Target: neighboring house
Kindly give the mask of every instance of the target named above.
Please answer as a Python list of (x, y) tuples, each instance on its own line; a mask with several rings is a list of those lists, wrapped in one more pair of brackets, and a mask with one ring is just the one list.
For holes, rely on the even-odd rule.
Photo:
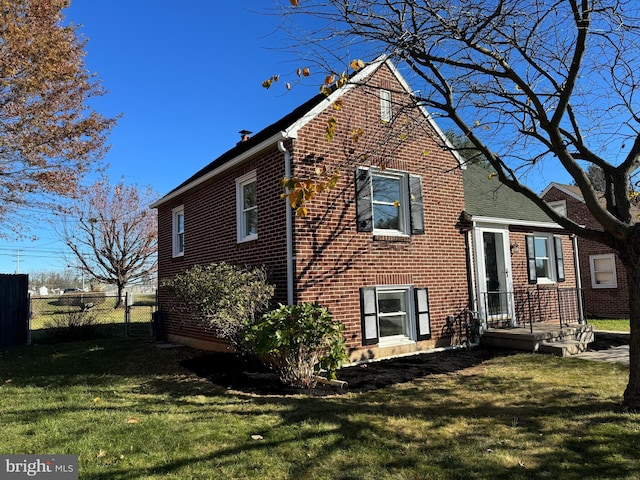
[(531, 322), (545, 321), (567, 323), (578, 322), (583, 320), (576, 281), (575, 268), (575, 238), (553, 221), (533, 202), (503, 185), (491, 174), (492, 170), (483, 164), (468, 165), (464, 173), (465, 209), (460, 222), (467, 232), (471, 247), (470, 276), (477, 311), (487, 326), (527, 325)]
[[(583, 291), (586, 315), (596, 317), (629, 317), (629, 299), (626, 270), (619, 258), (611, 248), (603, 244), (578, 237), (578, 255), (580, 259), (581, 282)], [(552, 183), (542, 192), (542, 197), (560, 213), (579, 224), (597, 230), (602, 228), (589, 211), (578, 187), (556, 183)]]
[[(344, 322), (351, 360), (357, 361), (450, 346), (453, 339), (445, 331), (447, 317), (457, 315), (469, 305), (464, 233), (459, 230), (459, 217), (465, 206), (460, 158), (443, 148), (444, 136), (424, 109), (416, 108), (408, 85), (389, 61), (377, 60), (352, 77), (350, 85), (329, 95), (318, 95), (251, 138), (243, 131), (243, 140), (155, 203), (159, 226), (159, 276), (160, 282), (194, 265), (223, 261), (241, 265), (264, 265), (276, 290), (276, 301), (284, 303), (316, 302), (330, 309), (334, 318)], [(341, 172), (336, 186), (307, 202), (308, 215), (300, 217), (280, 198), (282, 177), (314, 178), (320, 167)], [(227, 345), (199, 326), (184, 320), (167, 308), (171, 301), (166, 290), (161, 288), (158, 296), (164, 312), (164, 328), (169, 339), (203, 348), (223, 348)], [(507, 231), (515, 242), (521, 242), (523, 262), (525, 237), (521, 231)], [(333, 129), (332, 141), (327, 140), (328, 129)], [(569, 240), (566, 244), (568, 258), (571, 249)], [(504, 248), (511, 246), (506, 235)], [(543, 233), (555, 232), (552, 226)]]

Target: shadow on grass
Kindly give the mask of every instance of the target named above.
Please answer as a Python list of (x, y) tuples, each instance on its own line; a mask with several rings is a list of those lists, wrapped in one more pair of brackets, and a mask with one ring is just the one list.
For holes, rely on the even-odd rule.
[[(230, 444), (217, 442), (209, 451), (182, 455), (152, 465), (133, 467), (112, 465), (106, 473), (93, 471), (86, 478), (99, 479), (178, 478), (187, 471), (209, 472), (212, 479), (220, 472), (221, 478), (248, 477), (253, 464), (259, 477), (261, 459), (276, 456), (283, 457), (280, 478), (423, 478), (508, 479), (543, 478), (566, 479), (633, 478), (639, 467), (636, 450), (640, 440), (639, 428), (631, 428), (638, 418), (620, 414), (616, 403), (588, 387), (554, 385), (529, 374), (527, 369), (563, 367), (571, 371), (586, 369), (587, 364), (527, 355), (502, 358), (510, 353), (478, 349), (427, 354), (345, 368), (337, 376), (350, 383), (346, 391), (331, 389), (314, 393), (283, 388), (272, 373), (246, 359), (224, 354), (204, 354), (184, 348), (163, 350), (138, 341), (118, 339), (7, 350), (0, 352), (0, 380), (11, 379), (14, 384), (62, 388), (75, 384), (94, 384), (108, 388), (116, 376), (139, 377), (141, 397), (135, 399), (138, 414), (156, 414), (159, 397), (167, 407), (184, 407), (185, 416), (196, 422), (220, 411), (221, 405), (235, 404), (231, 416), (242, 425), (267, 425), (254, 430), (265, 439), (257, 442), (241, 435)], [(213, 400), (199, 406), (189, 398), (201, 395)], [(518, 375), (493, 370), (507, 363)], [(55, 415), (55, 409), (44, 408), (34, 414)], [(257, 421), (266, 415), (273, 419), (267, 423)], [(308, 448), (309, 455), (293, 453)], [(593, 371), (605, 372), (599, 364)], [(332, 428), (312, 428), (328, 424)]]

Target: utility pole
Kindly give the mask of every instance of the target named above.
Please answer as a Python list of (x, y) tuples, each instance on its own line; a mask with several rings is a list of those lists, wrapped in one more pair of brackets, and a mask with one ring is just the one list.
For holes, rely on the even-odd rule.
[(16, 269), (15, 273), (18, 274), (20, 273), (20, 250), (17, 250), (16, 263)]

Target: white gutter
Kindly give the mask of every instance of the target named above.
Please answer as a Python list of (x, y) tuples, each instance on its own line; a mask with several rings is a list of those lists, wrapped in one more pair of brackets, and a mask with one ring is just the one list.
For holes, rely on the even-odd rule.
[[(294, 268), (293, 235), (292, 210), (287, 199), (285, 202), (286, 214), (286, 255), (287, 259), (286, 263), (287, 279), (287, 299), (288, 305), (293, 305), (294, 301)], [(291, 178), (291, 155), (284, 145), (283, 139), (277, 142), (278, 150), (284, 153), (285, 173), (285, 178)]]
[(532, 221), (495, 217), (491, 217), (473, 216), (472, 219), (474, 226), (481, 223), (492, 224), (522, 226), (528, 226), (536, 228), (564, 229), (562, 226), (554, 222), (548, 222)]
[(280, 141), (287, 138), (292, 138), (292, 135), (288, 135), (284, 132), (280, 131), (257, 145), (246, 151), (215, 169), (185, 185), (179, 189), (168, 194), (149, 206), (152, 208), (157, 208), (161, 205), (178, 196), (198, 185), (201, 184), (227, 170), (236, 166), (246, 160), (256, 155), (267, 148)]
[(572, 242), (574, 258), (574, 265), (576, 281), (576, 287), (578, 291), (579, 323), (585, 323), (584, 309), (583, 302), (582, 292), (581, 273), (580, 267), (578, 245), (577, 236), (573, 234), (572, 238)]

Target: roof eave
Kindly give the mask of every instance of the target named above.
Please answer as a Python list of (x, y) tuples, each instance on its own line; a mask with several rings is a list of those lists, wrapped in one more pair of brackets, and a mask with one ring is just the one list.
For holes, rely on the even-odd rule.
[(240, 154), (234, 158), (222, 164), (218, 167), (188, 183), (179, 189), (172, 192), (150, 205), (150, 208), (157, 208), (181, 195), (191, 189), (203, 183), (225, 171), (236, 166), (282, 140), (296, 138), (295, 133), (280, 131), (248, 150)]

